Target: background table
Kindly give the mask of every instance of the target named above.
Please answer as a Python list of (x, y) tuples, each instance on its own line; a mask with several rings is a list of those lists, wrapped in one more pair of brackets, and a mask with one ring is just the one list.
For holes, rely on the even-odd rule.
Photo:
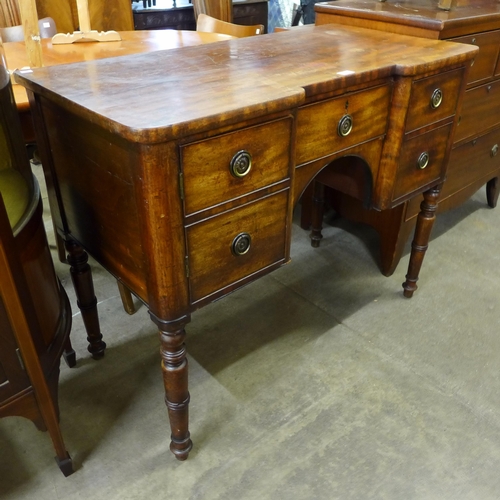
[[(50, 39), (42, 39), (43, 66), (49, 66), (108, 58), (133, 54), (192, 46), (226, 40), (234, 38), (228, 35), (192, 31), (170, 30), (145, 31), (127, 31), (119, 32), (123, 40), (115, 42), (81, 42), (64, 45), (53, 45)], [(14, 84), (13, 88), (26, 142), (34, 142), (34, 135), (27, 96), (24, 87)], [(28, 61), (24, 42), (12, 42), (3, 44), (9, 70), (19, 69), (28, 65)]]

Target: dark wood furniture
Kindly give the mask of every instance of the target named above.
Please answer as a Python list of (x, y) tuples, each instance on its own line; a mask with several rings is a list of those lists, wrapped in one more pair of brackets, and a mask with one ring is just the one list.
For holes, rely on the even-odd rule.
[(56, 460), (62, 472), (67, 476), (73, 472), (72, 461), (65, 447), (58, 422), (59, 415), (57, 393), (60, 358), (63, 352), (70, 366), (75, 365), (75, 357), (69, 342), (69, 336), (72, 315), (68, 299), (56, 276), (43, 224), (41, 198), (37, 183), (31, 173), (23, 141), (18, 117), (13, 102), (9, 74), (0, 62), (0, 417), (21, 416), (32, 420), (40, 430), (48, 430), (56, 452)]
[[(163, 375), (172, 434), (170, 448), (178, 459), (186, 459), (192, 446), (188, 426), (189, 397), (185, 329), (194, 311), (289, 262), (293, 206), (318, 172), (335, 169), (337, 162), (351, 162), (356, 173), (368, 179), (367, 203), (380, 210), (391, 208), (423, 192), (426, 202), (421, 212), (405, 293), (413, 293), (436, 208), (435, 198), (444, 176), (468, 69), (477, 49), (468, 46), (345, 27), (309, 26), (300, 30), (232, 40), (226, 42), (69, 66), (36, 69), (32, 74), (15, 74), (16, 81), (27, 87), (38, 133), (37, 138), (50, 192), (51, 208), (60, 236), (66, 240), (75, 276), (81, 277), (82, 246), (148, 306), (151, 318), (159, 329)], [(89, 330), (90, 351), (96, 358), (105, 352), (99, 330)], [(445, 96), (441, 106), (430, 106), (434, 90), (441, 89)], [(98, 315), (88, 296), (80, 301), (86, 314)], [(427, 168), (419, 168), (419, 158), (428, 154)]]
[[(157, 0), (155, 7), (144, 8), (141, 3), (133, 3), (133, 12), (135, 30), (177, 29), (184, 30), (196, 30), (196, 22), (192, 3), (187, 0), (178, 0), (175, 4), (169, 0)], [(268, 19), (268, 0), (233, 0), (233, 22), (237, 24), (250, 25), (263, 24), (267, 33)]]
[[(339, 0), (317, 5), (316, 23), (320, 25), (332, 23), (358, 26), (434, 39), (440, 39), (475, 45), (480, 49), (469, 76), (463, 108), (449, 161), (446, 179), (439, 202), (439, 210), (452, 209), (465, 201), (482, 186), (486, 185), (487, 200), (490, 207), (496, 207), (499, 193), (500, 155), (498, 151), (500, 143), (500, 4), (495, 0), (462, 0), (451, 2), (451, 9), (448, 13), (437, 8), (438, 1), (428, 0), (388, 1), (383, 3), (373, 0)], [(331, 193), (330, 199), (337, 212), (347, 218), (366, 223), (374, 227), (380, 234), (381, 269), (384, 275), (391, 275), (400, 260), (409, 236), (414, 227), (421, 198), (416, 197), (389, 211), (378, 212), (366, 209), (359, 200), (341, 193), (337, 190)], [(307, 225), (307, 214), (302, 225)]]

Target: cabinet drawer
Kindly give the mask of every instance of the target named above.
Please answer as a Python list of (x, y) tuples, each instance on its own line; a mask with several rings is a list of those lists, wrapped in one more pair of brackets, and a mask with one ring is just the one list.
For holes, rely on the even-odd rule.
[(476, 84), (486, 79), (490, 78), (494, 75), (497, 63), (500, 45), (500, 30), (475, 34), (449, 39), (449, 41), (474, 45), (478, 47), (479, 51), (470, 70), (468, 78), (468, 85)]
[(500, 81), (482, 85), (473, 89), (468, 90), (465, 95), (460, 119), (454, 137), (454, 143), (469, 137), (477, 135), (495, 126), (500, 123)]
[(492, 132), (453, 149), (450, 155), (446, 177), (446, 181), (443, 188), (443, 196), (452, 194), (477, 181), (485, 177), (489, 174), (493, 174), (500, 169), (500, 130), (497, 129)]
[[(386, 131), (388, 111), (390, 103), (391, 86), (386, 85), (375, 88), (345, 95), (340, 97), (301, 107), (298, 112), (297, 119), (296, 160), (297, 165), (328, 155), (384, 134)], [(347, 122), (344, 118), (348, 115), (352, 118), (352, 130), (343, 137), (338, 130), (342, 118), (345, 126)], [(345, 127), (344, 133), (349, 129)]]
[[(206, 140), (181, 146), (181, 155), (184, 189), (184, 200), (185, 214), (188, 215), (228, 200), (232, 199), (287, 178), (289, 173), (293, 119), (292, 117), (222, 135)], [(237, 155), (242, 152), (246, 152), (250, 155), (251, 163), (249, 171), (245, 174), (246, 158)], [(232, 162), (236, 162), (236, 174), (231, 172)], [(241, 168), (238, 172), (238, 160)]]
[[(191, 302), (193, 303), (262, 269), (285, 259), (286, 247), (286, 225), (289, 190), (285, 190), (254, 202), (193, 225), (186, 230), (189, 261), (189, 275)], [(239, 255), (232, 250), (237, 238), (241, 234), (249, 234), (250, 246), (247, 252)], [(245, 238), (239, 240), (243, 244)]]
[[(405, 142), (401, 152), (398, 172), (395, 184), (393, 200), (397, 199), (414, 192), (435, 181), (439, 181), (443, 173), (443, 164), (446, 151), (446, 147), (451, 129), (453, 124), (449, 124), (430, 131)], [(423, 153), (428, 153), (428, 164), (423, 169), (419, 165), (419, 158)]]
[(463, 69), (459, 69), (418, 80), (413, 82), (408, 110), (408, 114), (406, 126), (406, 131), (409, 132), (452, 116), (455, 114), (463, 73)]

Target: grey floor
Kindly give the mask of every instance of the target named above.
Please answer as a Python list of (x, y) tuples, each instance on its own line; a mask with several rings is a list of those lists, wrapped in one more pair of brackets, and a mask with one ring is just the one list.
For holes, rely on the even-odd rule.
[(73, 343), (78, 355), (78, 367), (69, 370), (63, 362), (60, 386), (61, 427), (77, 470), (65, 479), (56, 466), (50, 438), (21, 417), (0, 420), (0, 499), (121, 499), (273, 499), (391, 499), (462, 499), (487, 500), (500, 498), (500, 309), (498, 283), (500, 276), (499, 211), (487, 208), (483, 189), (459, 209), (439, 216), (414, 299), (403, 299), (401, 286), (408, 261), (407, 252), (393, 276), (385, 279), (377, 269), (377, 237), (371, 230), (340, 221), (326, 227), (321, 249), (310, 249), (307, 233), (294, 226), (291, 264), (193, 315), (188, 334), (193, 450), (187, 462), (178, 462), (169, 451), (169, 433), (163, 394), (156, 332), (143, 305), (133, 317), (123, 311), (114, 280), (98, 266), (93, 266), (102, 330), (109, 348), (104, 359), (96, 363), (87, 354), (85, 336), (66, 265), (57, 264), (57, 270), (71, 298), (74, 312)]

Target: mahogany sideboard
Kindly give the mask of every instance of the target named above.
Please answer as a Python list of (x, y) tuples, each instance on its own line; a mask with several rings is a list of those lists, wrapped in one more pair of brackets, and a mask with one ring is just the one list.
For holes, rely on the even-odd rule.
[[(196, 22), (192, 3), (187, 0), (179, 0), (175, 2), (164, 0), (157, 0), (155, 5), (147, 7), (143, 7), (142, 2), (136, 2), (132, 4), (133, 8), (134, 28), (138, 30), (172, 29), (183, 30), (196, 30)], [(233, 0), (233, 20), (236, 24), (249, 25), (262, 24), (267, 34), (268, 20), (268, 0)]]
[(179, 460), (186, 459), (192, 446), (188, 426), (188, 377), (184, 330), (194, 311), (289, 262), (293, 207), (306, 187), (319, 172), (335, 168), (339, 161), (352, 167), (341, 174), (366, 178), (365, 202), (376, 209), (390, 209), (424, 192), (405, 292), (413, 293), (432, 225), (439, 186), (443, 179), (470, 64), (478, 49), (470, 46), (341, 26), (309, 26), (304, 29), (184, 48), (15, 73), (16, 81), (27, 88), (49, 192), (49, 201), (57, 230), (66, 243), (73, 275), (83, 284), (76, 287), (93, 357), (103, 356), (105, 346), (99, 328), (95, 300), (89, 278), (86, 250), (148, 306), (151, 319), (159, 328), (163, 376), (171, 428), (171, 450)]
[[(316, 5), (316, 21), (317, 25), (333, 23), (374, 28), (378, 30), (477, 45), (479, 53), (469, 75), (464, 103), (448, 165), (446, 181), (439, 202), (439, 210), (452, 209), (464, 202), (486, 183), (487, 202), (490, 207), (496, 207), (499, 193), (500, 157), (498, 153), (500, 142), (500, 5), (497, 0), (462, 0), (451, 3), (451, 11), (445, 11), (438, 9), (436, 0), (416, 0), (379, 2), (375, 0), (339, 0)], [(358, 200), (335, 191), (331, 197), (333, 205), (339, 214), (348, 218), (371, 225), (380, 235), (381, 271), (386, 275), (392, 274), (400, 260), (409, 236), (414, 227), (421, 198), (416, 197), (390, 211), (382, 212), (366, 210)]]

